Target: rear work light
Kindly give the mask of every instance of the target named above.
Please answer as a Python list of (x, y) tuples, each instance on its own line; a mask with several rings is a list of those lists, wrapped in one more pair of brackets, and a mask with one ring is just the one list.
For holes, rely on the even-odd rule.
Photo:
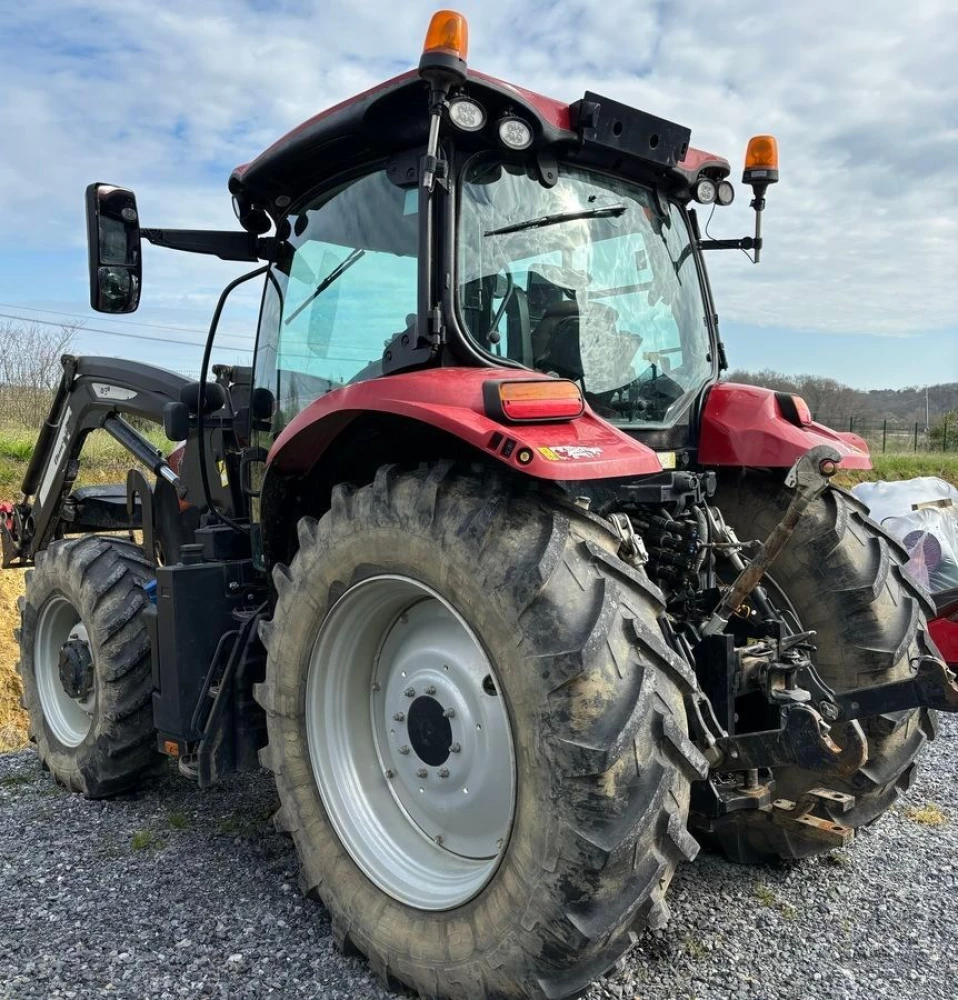
[(572, 381), (560, 379), (537, 379), (539, 380), (488, 381), (483, 384), (483, 391), (486, 414), (494, 420), (510, 423), (526, 423), (564, 421), (573, 420), (584, 413), (584, 403), (579, 387)]
[(776, 396), (780, 412), (785, 419), (799, 427), (810, 425), (813, 421), (812, 415), (806, 402), (799, 396), (777, 391)]

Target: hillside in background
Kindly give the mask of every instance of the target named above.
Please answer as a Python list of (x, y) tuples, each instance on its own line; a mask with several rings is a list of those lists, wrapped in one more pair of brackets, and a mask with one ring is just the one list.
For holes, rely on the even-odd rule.
[[(926, 414), (926, 388), (917, 386), (900, 389), (857, 390), (834, 379), (810, 375), (789, 375), (769, 369), (754, 372), (735, 370), (726, 375), (727, 381), (762, 386), (803, 396), (815, 418), (824, 422), (843, 423), (850, 418), (872, 421), (919, 422), (924, 425)], [(958, 410), (958, 382), (951, 382), (927, 386), (928, 416), (930, 425), (934, 426), (947, 414)]]

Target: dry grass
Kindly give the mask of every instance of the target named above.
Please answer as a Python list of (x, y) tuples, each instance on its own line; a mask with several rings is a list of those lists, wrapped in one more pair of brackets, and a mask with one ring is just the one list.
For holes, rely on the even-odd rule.
[(941, 809), (935, 803), (926, 803), (923, 807), (913, 806), (908, 808), (905, 814), (908, 819), (920, 824), (934, 827), (938, 827), (943, 825), (947, 822), (947, 818)]
[(19, 653), (13, 632), (19, 621), (17, 599), (22, 593), (23, 575), (21, 571), (8, 570), (0, 572), (0, 753), (21, 748), (27, 741), (27, 719), (19, 704), (21, 693), (20, 681), (15, 669)]

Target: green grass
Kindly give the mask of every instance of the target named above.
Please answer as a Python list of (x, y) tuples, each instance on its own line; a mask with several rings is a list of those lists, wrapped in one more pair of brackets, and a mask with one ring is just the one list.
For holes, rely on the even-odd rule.
[[(119, 444), (104, 431), (95, 431), (88, 436), (81, 453), (78, 485), (90, 485), (114, 482), (125, 482), (126, 471), (139, 465)], [(0, 427), (0, 501), (8, 501), (16, 499), (39, 433), (38, 429), (7, 425)], [(154, 445), (168, 453), (173, 446), (165, 437), (161, 429), (152, 427), (142, 432)]]
[(135, 851), (145, 851), (157, 848), (162, 846), (163, 842), (151, 829), (137, 830), (133, 835), (131, 841), (131, 849)]
[(853, 470), (840, 472), (836, 478), (839, 485), (850, 486), (863, 481), (888, 480), (892, 481), (909, 479), (921, 476), (939, 477), (958, 486), (958, 452), (904, 453), (900, 454), (872, 452), (873, 470)]
[(26, 775), (11, 775), (0, 779), (0, 787), (17, 787), (32, 784), (33, 778)]
[(188, 829), (189, 824), (189, 820), (185, 813), (178, 811), (172, 811), (167, 815), (168, 823), (171, 829), (180, 830)]

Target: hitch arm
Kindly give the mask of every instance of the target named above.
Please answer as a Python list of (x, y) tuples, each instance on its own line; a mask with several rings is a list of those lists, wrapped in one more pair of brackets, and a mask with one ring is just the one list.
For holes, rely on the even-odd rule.
[(828, 727), (818, 712), (806, 705), (795, 704), (782, 708), (782, 726), (778, 729), (726, 737), (715, 742), (721, 757), (713, 766), (713, 770), (736, 771), (796, 765), (807, 770), (828, 772), (841, 775), (852, 773), (863, 765), (867, 759), (867, 742), (863, 731), (857, 722), (850, 722), (843, 730), (844, 747), (839, 745), (828, 735)]
[(724, 631), (730, 619), (752, 592), (790, 539), (802, 516), (811, 503), (825, 492), (832, 476), (837, 470), (841, 457), (836, 450), (825, 444), (810, 449), (792, 466), (785, 480), (786, 485), (795, 488), (795, 493), (782, 519), (731, 585), (703, 630), (703, 635), (712, 635)]
[(905, 678), (874, 686), (854, 689), (839, 693), (833, 691), (824, 682), (810, 663), (800, 667), (797, 683), (810, 692), (822, 715), (831, 722), (840, 722), (921, 708), (958, 713), (958, 684), (954, 675), (942, 660), (927, 654), (918, 658), (915, 673)]

